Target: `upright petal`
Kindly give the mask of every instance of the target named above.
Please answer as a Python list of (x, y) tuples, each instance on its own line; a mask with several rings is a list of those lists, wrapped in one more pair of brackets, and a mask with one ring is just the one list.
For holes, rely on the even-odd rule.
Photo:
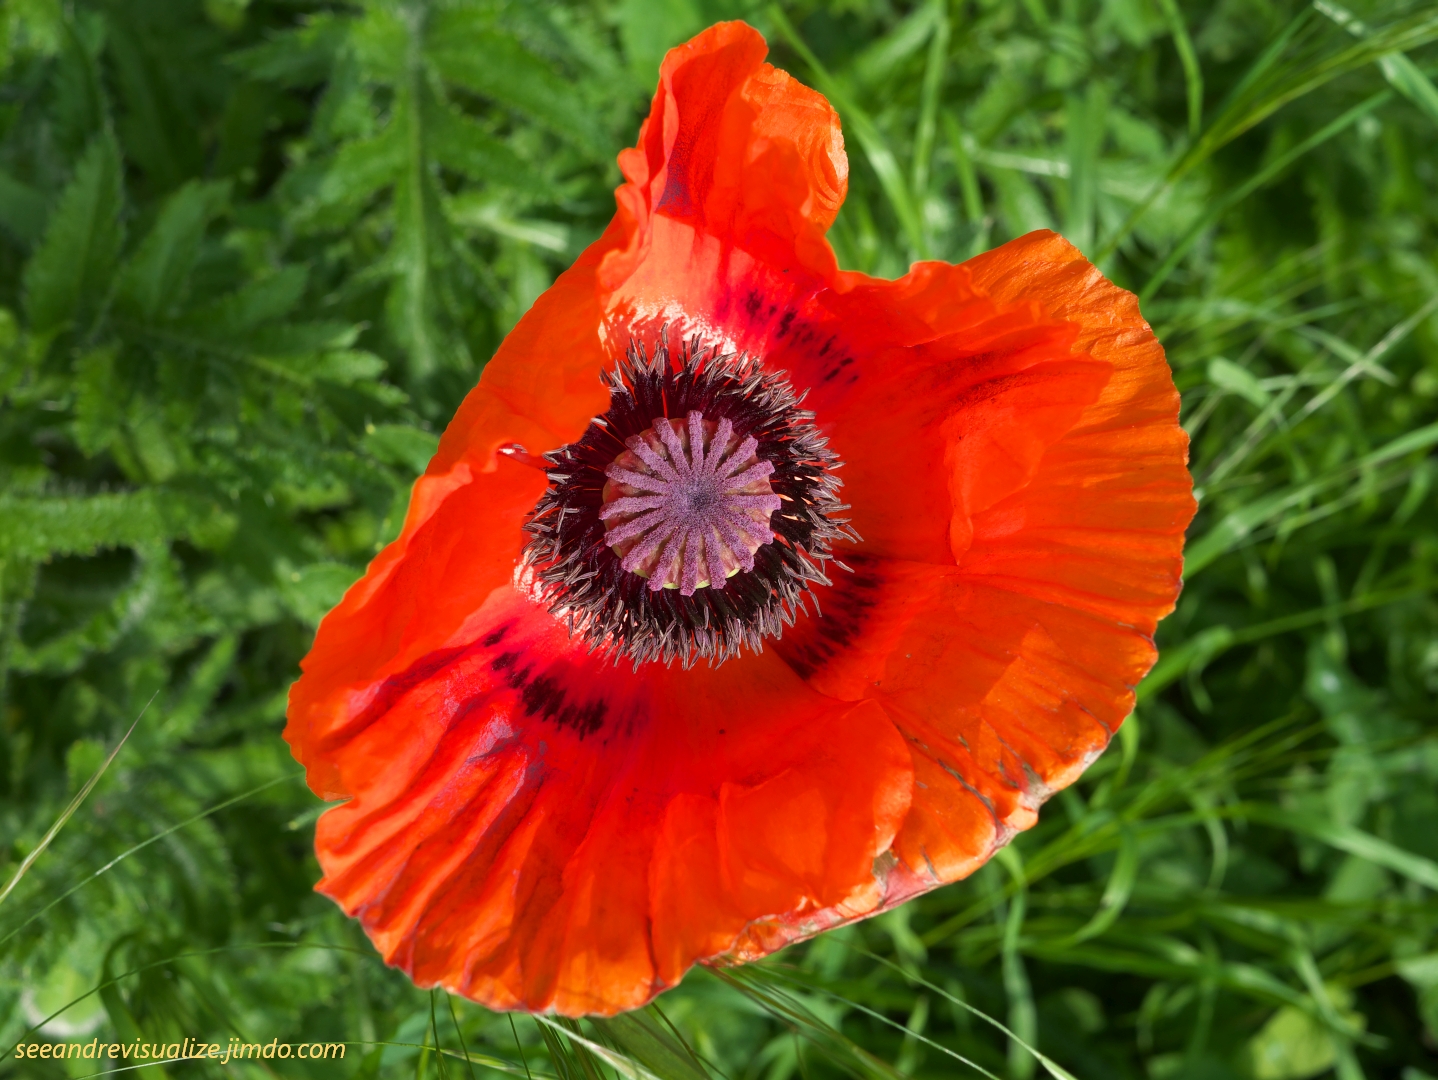
[(749, 348), (837, 274), (833, 253), (824, 237), (845, 195), (848, 168), (837, 114), (819, 94), (762, 61), (768, 48), (759, 34), (741, 22), (717, 24), (666, 57), (653, 107), (636, 148), (620, 155), (627, 182), (617, 193), (621, 216), (633, 230), (628, 248), (607, 255), (600, 273), (607, 293), (607, 328), (612, 341), (622, 346), (630, 334), (668, 321), (680, 334), (699, 330), (739, 348)]

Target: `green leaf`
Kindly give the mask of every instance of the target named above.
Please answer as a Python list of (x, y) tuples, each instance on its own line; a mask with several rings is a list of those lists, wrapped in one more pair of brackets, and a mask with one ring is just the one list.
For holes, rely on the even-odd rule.
[(283, 317), (295, 308), (303, 295), (308, 276), (305, 267), (291, 265), (250, 283), (228, 295), (187, 313), (183, 324), (204, 336), (220, 340), (229, 340), (257, 326)]
[(225, 634), (217, 638), (193, 666), (188, 680), (167, 709), (161, 725), (166, 735), (177, 738), (188, 737), (212, 704), (233, 671), (238, 645), (238, 638), (232, 634)]
[(1135, 885), (1140, 859), (1137, 841), (1131, 829), (1122, 830), (1119, 852), (1100, 901), (1098, 909), (1090, 921), (1074, 934), (1071, 940), (1076, 943), (1105, 934), (1122, 913), (1132, 894)]
[(159, 543), (187, 534), (207, 517), (210, 509), (196, 498), (159, 490), (147, 490), (130, 493), (99, 494), (88, 496), (23, 496), (0, 493), (0, 557), (44, 559), (63, 554), (89, 554), (101, 548)]
[(1390, 84), (1412, 102), (1434, 123), (1438, 125), (1438, 89), (1406, 55), (1396, 53), (1379, 58), (1379, 67)]
[(891, 78), (906, 60), (917, 53), (935, 34), (943, 17), (943, 5), (929, 3), (917, 7), (877, 40), (865, 45), (852, 64), (852, 72), (855, 83), (866, 88), (875, 86)]
[(348, 385), (365, 380), (375, 379), (382, 375), (388, 366), (385, 360), (376, 354), (360, 350), (341, 349), (322, 353), (312, 369), (312, 377), (342, 385)]
[(1403, 978), (1418, 987), (1438, 987), (1438, 951), (1422, 955), (1406, 957), (1395, 962), (1395, 968)]
[(426, 56), (445, 80), (523, 113), (595, 156), (607, 156), (611, 151), (595, 117), (575, 95), (574, 88), (512, 36), (489, 25), (481, 15), (461, 8), (449, 8), (436, 13), (427, 28), (425, 48)]
[[(1288, 1006), (1276, 1012), (1250, 1041), (1247, 1048), (1251, 1073), (1255, 1080), (1308, 1080), (1332, 1069), (1341, 1052), (1331, 1028), (1307, 1012)], [(1360, 1026), (1363, 1017), (1347, 1008), (1353, 998), (1351, 992), (1342, 991), (1343, 1018)]]
[(378, 82), (391, 83), (402, 81), (407, 67), (413, 59), (411, 47), (412, 39), (432, 16), (428, 4), (386, 3), (367, 3), (359, 17), (350, 21), (347, 36), (349, 48), (366, 76)]
[(1191, 137), (1196, 137), (1201, 127), (1203, 100), (1203, 78), (1196, 52), (1176, 0), (1160, 0), (1184, 71), (1187, 95), (1188, 113), (1188, 128)]
[(422, 473), (438, 449), (439, 439), (434, 434), (410, 426), (394, 424), (385, 424), (370, 427), (363, 441), (364, 450), (377, 459), (416, 474)]
[(46, 229), (44, 239), (24, 271), (26, 310), (32, 331), (41, 334), (61, 329), (67, 324), (93, 315), (107, 294), (122, 240), (120, 217), (122, 205), (120, 162), (114, 142), (104, 134), (95, 137), (62, 195)]
[(154, 225), (120, 272), (120, 298), (142, 318), (150, 319), (181, 304), (186, 279), (194, 265), (206, 228), (228, 199), (229, 184), (191, 181), (167, 198)]
[(110, 12), (106, 19), (107, 72), (122, 107), (117, 112), (116, 127), (128, 159), (141, 168), (150, 182), (163, 192), (174, 189), (201, 166), (204, 154), (194, 121), (192, 96), (179, 90), (171, 73), (178, 59), (166, 56), (163, 42), (144, 32), (145, 22)]
[(393, 282), (386, 302), (389, 326), (408, 354), (410, 372), (419, 380), (429, 379), (440, 367), (443, 343), (437, 320), (439, 306), (435, 273), (444, 249), (444, 221), (438, 204), (439, 192), (430, 166), (427, 100), (431, 97), (415, 69), (399, 94), (392, 125), (405, 134), (405, 157), (394, 195), (395, 236), (390, 253)]
[(272, 81), (287, 86), (310, 86), (323, 81), (328, 74), (348, 36), (347, 20), (335, 13), (320, 13), (307, 16), (300, 26), (273, 32), (264, 43), (240, 50), (228, 57), (231, 65), (257, 79)]
[(469, 192), (447, 201), (448, 216), (457, 225), (483, 229), (494, 234), (557, 253), (569, 251), (572, 233), (568, 227), (557, 222), (529, 219), (517, 219), (508, 214), (505, 207), (497, 200), (477, 192)]
[(332, 562), (320, 562), (292, 571), (281, 579), (281, 594), (286, 605), (297, 618), (308, 625), (317, 625), (327, 612), (336, 605), (359, 576), (359, 571), (348, 565)]
[(1271, 396), (1250, 372), (1225, 358), (1217, 357), (1210, 361), (1207, 370), (1208, 381), (1215, 387), (1236, 394), (1260, 409), (1265, 408), (1271, 402)]
[(374, 138), (344, 144), (328, 168), (304, 211), (305, 217), (315, 219), (311, 224), (330, 227), (346, 222), (361, 213), (378, 192), (396, 183), (403, 171), (408, 149), (402, 124), (394, 120)]
[(646, 87), (652, 89), (656, 84), (660, 64), (669, 49), (681, 44), (704, 27), (705, 21), (703, 14), (694, 0), (622, 0), (617, 10), (621, 39), (630, 68)]
[(6, 229), (22, 244), (28, 247), (42, 234), (46, 218), (46, 207), (44, 198), (39, 191), (0, 170), (0, 226)]
[(1082, 95), (1075, 93), (1069, 96), (1067, 115), (1067, 132), (1069, 175), (1069, 205), (1065, 225), (1065, 237), (1082, 250), (1092, 249), (1097, 207), (1099, 158), (1104, 146), (1109, 102), (1107, 89), (1103, 83), (1094, 80)]
[[(269, 357), (294, 358), (309, 362), (298, 365), (299, 370), (318, 377), (333, 377), (333, 381), (345, 381), (345, 372), (352, 372), (357, 379), (382, 370), (383, 361), (373, 355), (353, 352), (349, 349), (360, 332), (360, 326), (336, 322), (269, 322), (243, 335), (242, 346), (247, 353)], [(331, 361), (315, 354), (329, 354), (333, 352), (343, 353)]]
[(115, 350), (110, 347), (89, 350), (77, 360), (75, 367), (75, 414), (74, 430), (77, 443), (85, 454), (92, 457), (108, 448), (123, 424), (126, 401), (125, 387), (115, 372)]
[(504, 143), (491, 135), (473, 120), (445, 103), (437, 103), (428, 113), (429, 149), (439, 163), (473, 179), (503, 185), (537, 194), (545, 187), (544, 179)]

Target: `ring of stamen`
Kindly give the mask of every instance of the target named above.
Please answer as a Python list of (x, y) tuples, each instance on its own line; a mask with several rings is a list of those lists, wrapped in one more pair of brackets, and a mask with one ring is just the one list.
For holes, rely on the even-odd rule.
[(720, 663), (746, 649), (758, 652), (806, 611), (814, 586), (827, 584), (833, 543), (859, 541), (838, 498), (840, 462), (783, 372), (769, 371), (758, 357), (721, 352), (695, 336), (672, 355), (662, 328), (652, 354), (635, 340), (614, 370), (601, 374), (611, 398), (608, 410), (593, 419), (580, 439), (534, 460), (516, 445), (500, 451), (522, 464), (542, 461), (550, 482), (524, 527), (529, 536), (516, 572), (516, 583), (593, 649), (635, 662)]
[(773, 462), (757, 459), (757, 439), (737, 436), (729, 417), (707, 422), (699, 411), (690, 409), (684, 421), (655, 418), (651, 427), (625, 441), (627, 447), (607, 468), (599, 517), (606, 525), (606, 541), (621, 557), (622, 569), (648, 579), (648, 589), (676, 588), (687, 597), (701, 587), (723, 588), (729, 576), (754, 569), (754, 552), (773, 539), (768, 518), (783, 505), (768, 480), (774, 469)]

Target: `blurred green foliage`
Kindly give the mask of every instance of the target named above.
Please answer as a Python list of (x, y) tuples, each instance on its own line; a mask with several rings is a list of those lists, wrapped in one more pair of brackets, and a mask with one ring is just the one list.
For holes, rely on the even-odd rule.
[[(76, 1036), (347, 1041), (343, 1064), (230, 1069), (241, 1076), (463, 1077), (960, 1076), (1280, 1080), (1438, 1077), (1438, 505), (1438, 89), (1438, 8), (1255, 0), (807, 0), (772, 7), (738, 0), (352, 0), (4, 0), (0, 29), (0, 882), (0, 1076), (79, 1077), (102, 1066), (13, 1061), (17, 1040)], [(724, 17), (745, 17), (770, 35), (775, 61), (830, 96), (844, 117), (852, 191), (831, 237), (845, 266), (896, 276), (919, 256), (957, 260), (1036, 227), (1059, 228), (1143, 302), (1175, 365), (1201, 498), (1180, 609), (1161, 629), (1163, 655), (1118, 743), (1016, 843), (971, 880), (743, 970), (697, 973), (652, 1009), (599, 1024), (509, 1018), (417, 989), (381, 964), (353, 925), (311, 890), (310, 832), (319, 808), (279, 738), (286, 689), (318, 619), (398, 528), (410, 486), (448, 417), (505, 331), (613, 213), (614, 153), (632, 141), (664, 49)], [(220, 1074), (189, 1063), (147, 1070), (179, 1077)], [(138, 715), (128, 742), (86, 790)]]

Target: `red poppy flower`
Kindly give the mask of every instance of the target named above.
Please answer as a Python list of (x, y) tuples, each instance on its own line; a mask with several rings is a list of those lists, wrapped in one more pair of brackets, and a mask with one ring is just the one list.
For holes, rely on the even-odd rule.
[(698, 961), (752, 958), (967, 875), (1034, 818), (1046, 796), (1078, 778), (1122, 722), (1155, 655), (1151, 635), (1179, 592), (1182, 535), (1194, 509), (1176, 393), (1161, 350), (1130, 294), (1114, 286), (1059, 236), (1035, 232), (959, 266), (927, 262), (895, 282), (839, 270), (824, 236), (845, 195), (847, 167), (837, 115), (821, 96), (765, 63), (766, 43), (747, 25), (727, 22), (669, 53), (637, 147), (623, 152), (614, 222), (517, 324), (458, 411), (414, 494), (403, 531), (324, 621), (291, 696), (286, 736), (320, 796), (348, 800), (319, 819), (320, 888), (360, 921), (383, 956), (423, 986), (439, 985), (497, 1008), (607, 1014), (644, 1004)]

